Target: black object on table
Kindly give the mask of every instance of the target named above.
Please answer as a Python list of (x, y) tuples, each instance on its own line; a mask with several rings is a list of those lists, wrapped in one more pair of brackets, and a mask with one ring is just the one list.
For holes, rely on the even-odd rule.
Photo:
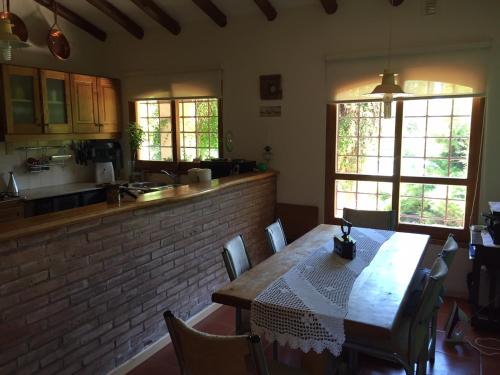
[[(473, 261), (473, 268), (472, 272), (468, 274), (467, 281), (469, 292), (469, 298), (473, 314), (471, 322), (474, 327), (489, 329), (500, 329), (500, 308), (496, 303), (498, 298), (497, 283), (497, 275), (500, 268), (500, 247), (492, 244), (484, 244), (481, 232), (470, 230), (471, 238), (469, 248), (469, 259)], [(480, 288), (489, 287), (488, 296), (488, 302), (485, 306), (481, 306), (479, 299)], [(481, 269), (484, 265), (486, 269), (489, 277), (489, 285), (480, 285), (481, 273)]]

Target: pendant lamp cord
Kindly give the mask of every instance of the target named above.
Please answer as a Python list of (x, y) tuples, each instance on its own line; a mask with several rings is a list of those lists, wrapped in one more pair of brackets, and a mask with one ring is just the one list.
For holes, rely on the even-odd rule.
[(388, 69), (391, 73), (391, 65), (392, 39), (392, 23), (394, 7), (394, 0), (391, 0), (391, 9), (389, 15), (389, 29), (388, 48)]

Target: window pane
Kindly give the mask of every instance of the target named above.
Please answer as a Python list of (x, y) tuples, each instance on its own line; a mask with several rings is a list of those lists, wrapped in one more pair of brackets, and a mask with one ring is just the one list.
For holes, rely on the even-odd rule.
[(337, 121), (338, 127), (336, 142), (336, 173), (383, 175), (393, 175), (393, 169), (395, 119), (382, 119), (381, 102), (362, 102), (358, 103), (339, 104), (339, 108)]
[(218, 116), (218, 99), (184, 99), (177, 101), (179, 108), (179, 118), (181, 157), (181, 161), (191, 161), (196, 158), (203, 160), (219, 157), (218, 145), (219, 141), (218, 126), (219, 121)]
[(337, 180), (335, 184), (335, 216), (340, 218), (344, 207), (357, 209), (372, 210), (392, 210), (392, 183), (369, 181)]
[(467, 178), (468, 155), (469, 151), (472, 103), (471, 98), (445, 99), (413, 100), (404, 102), (403, 111), (403, 129), (401, 175), (407, 176)]
[(149, 101), (137, 101), (137, 107), (139, 116), (138, 123), (145, 133), (145, 137), (138, 154), (139, 160), (151, 160), (162, 161), (166, 160), (170, 161), (173, 160), (172, 138), (172, 123), (170, 105), (170, 101), (147, 100)]
[(465, 210), (466, 186), (402, 183), (400, 193), (400, 216), (399, 221), (402, 223), (409, 223), (425, 225), (433, 225), (456, 228), (463, 228), (465, 220)]

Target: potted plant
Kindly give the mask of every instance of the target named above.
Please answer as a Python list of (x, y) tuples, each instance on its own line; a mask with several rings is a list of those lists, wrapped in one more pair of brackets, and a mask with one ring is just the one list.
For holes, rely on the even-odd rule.
[(135, 169), (135, 163), (137, 159), (137, 153), (143, 142), (144, 141), (145, 133), (141, 127), (137, 123), (133, 122), (128, 124), (127, 132), (129, 140), (131, 159), (131, 176)]

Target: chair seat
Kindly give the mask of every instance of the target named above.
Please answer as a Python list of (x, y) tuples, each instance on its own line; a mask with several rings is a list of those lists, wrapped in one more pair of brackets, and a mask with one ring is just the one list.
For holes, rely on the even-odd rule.
[(301, 369), (293, 367), (288, 366), (273, 360), (268, 363), (268, 364), (270, 375), (305, 375), (308, 374)]

